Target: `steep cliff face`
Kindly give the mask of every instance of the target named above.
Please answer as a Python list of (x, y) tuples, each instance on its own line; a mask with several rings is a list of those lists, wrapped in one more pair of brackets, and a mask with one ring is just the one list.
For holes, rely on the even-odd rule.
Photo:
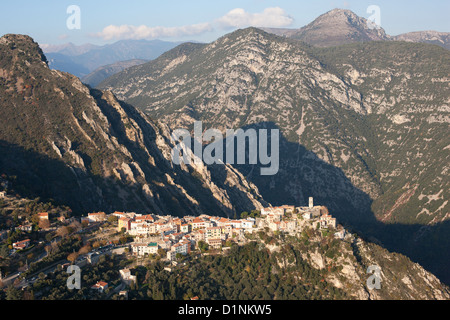
[(298, 283), (311, 283), (310, 272), (303, 272), (305, 264), (320, 272), (322, 282), (327, 287), (334, 287), (344, 294), (347, 299), (366, 300), (446, 300), (450, 299), (450, 292), (448, 287), (440, 282), (435, 276), (427, 271), (421, 266), (403, 255), (390, 252), (374, 243), (369, 243), (354, 235), (347, 235), (345, 240), (338, 240), (329, 234), (325, 236), (316, 230), (306, 228), (299, 237), (280, 236), (270, 238), (272, 245), (261, 243), (257, 247), (268, 249), (275, 258), (282, 273), (288, 276), (298, 277)]
[(291, 38), (300, 40), (314, 46), (323, 47), (328, 47), (357, 42), (378, 41), (382, 41), (391, 40), (382, 28), (373, 25), (366, 19), (358, 16), (350, 10), (335, 9), (320, 16), (316, 20), (304, 27), (289, 35)]
[(309, 24), (299, 29), (271, 28), (262, 28), (266, 32), (301, 41), (316, 47), (329, 47), (338, 46), (351, 43), (358, 43), (374, 41), (402, 41), (420, 43), (434, 44), (450, 50), (450, 33), (446, 32), (428, 31), (420, 31), (407, 33), (395, 36), (388, 35), (382, 27), (376, 25), (371, 21), (357, 15), (350, 10), (338, 9), (334, 9), (322, 15)]
[(264, 199), (273, 204), (304, 204), (310, 195), (329, 208), (339, 220), (377, 238), (393, 250), (409, 254), (429, 267), (441, 263), (439, 275), (444, 275), (448, 264), (438, 252), (449, 245), (445, 232), (448, 228), (450, 188), (448, 174), (450, 156), (448, 131), (450, 119), (449, 96), (450, 53), (445, 49), (430, 45), (390, 41), (351, 44), (335, 48), (311, 48), (291, 39), (278, 37), (250, 27), (227, 35), (208, 45), (200, 45), (189, 52), (180, 47), (154, 61), (128, 70), (106, 80), (100, 87), (115, 92), (120, 98), (133, 104), (152, 116), (168, 123), (173, 128), (189, 128), (194, 120), (202, 120), (205, 128), (279, 128), (282, 133), (280, 145), (280, 172), (273, 177), (261, 177), (255, 167), (237, 166), (246, 178), (257, 185)]
[(95, 210), (122, 210), (152, 212), (164, 214), (190, 214), (212, 213), (231, 216), (246, 210), (261, 208), (260, 196), (256, 187), (244, 181), (234, 169), (227, 166), (216, 166), (209, 168), (203, 165), (193, 165), (177, 166), (172, 163), (171, 151), (175, 144), (168, 128), (152, 121), (144, 114), (131, 106), (117, 100), (113, 93), (87, 89), (79, 79), (69, 74), (48, 69), (44, 55), (36, 43), (29, 37), (20, 35), (6, 35), (0, 39), (0, 95), (2, 100), (0, 110), (0, 171), (9, 175), (16, 175), (23, 190), (32, 194), (55, 199), (83, 212)]
[[(370, 201), (375, 200), (374, 211), (383, 221), (431, 223), (448, 219), (448, 179), (444, 178), (448, 161), (448, 138), (445, 133), (449, 122), (448, 95), (448, 69), (449, 53), (437, 47), (393, 42), (356, 44), (334, 49), (311, 49), (291, 40), (277, 37), (251, 28), (232, 33), (207, 46), (200, 46), (192, 52), (176, 54), (172, 52), (158, 60), (126, 71), (106, 80), (100, 87), (112, 90), (121, 98), (139, 107), (152, 116), (168, 122), (173, 128), (190, 126), (194, 120), (202, 120), (207, 126), (221, 129), (254, 126), (279, 127), (283, 133), (280, 173), (272, 179), (252, 176), (253, 181), (260, 185), (264, 198), (273, 203), (305, 203), (305, 198), (310, 193), (337, 211), (370, 210)], [(347, 209), (339, 203), (339, 198), (350, 205)], [(282, 190), (281, 194), (273, 193), (273, 189)], [(437, 185), (430, 175), (441, 181)]]

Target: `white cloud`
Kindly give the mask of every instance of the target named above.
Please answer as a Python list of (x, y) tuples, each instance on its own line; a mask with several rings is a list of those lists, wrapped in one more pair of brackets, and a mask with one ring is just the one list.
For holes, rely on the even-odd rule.
[(103, 38), (104, 40), (119, 39), (131, 39), (135, 40), (148, 39), (165, 38), (189, 36), (201, 34), (213, 30), (212, 26), (208, 23), (202, 23), (193, 25), (177, 27), (150, 27), (143, 25), (139, 26), (127, 25), (116, 26), (112, 25), (106, 27), (99, 33), (95, 34), (95, 36)]
[(261, 13), (247, 13), (244, 9), (238, 8), (234, 9), (229, 12), (224, 16), (218, 19), (217, 22), (223, 27), (228, 28), (235, 27), (239, 28), (251, 26), (256, 27), (286, 27), (292, 25), (295, 20), (290, 16), (282, 9), (278, 7), (274, 7), (272, 8), (267, 8)]
[(159, 26), (155, 27), (151, 27), (144, 25), (139, 26), (127, 25), (119, 25), (121, 26), (111, 25), (106, 27), (100, 32), (93, 35), (93, 36), (102, 38), (106, 40), (132, 39), (137, 40), (146, 39), (169, 38), (173, 38), (199, 35), (208, 32), (214, 31), (215, 26), (223, 29), (249, 27), (249, 26), (258, 27), (286, 27), (291, 25), (295, 20), (282, 9), (277, 6), (272, 8), (267, 8), (261, 13), (247, 13), (244, 9), (238, 8), (232, 10), (222, 17), (211, 23), (210, 22), (178, 27), (165, 27)]

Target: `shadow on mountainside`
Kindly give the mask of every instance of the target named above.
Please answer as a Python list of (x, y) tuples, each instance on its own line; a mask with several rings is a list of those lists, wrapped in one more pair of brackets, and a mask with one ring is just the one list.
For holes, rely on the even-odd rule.
[[(377, 219), (371, 207), (373, 202), (369, 195), (354, 186), (341, 169), (331, 165), (322, 160), (314, 153), (299, 144), (290, 142), (282, 135), (280, 130), (280, 169), (277, 175), (271, 176), (260, 176), (260, 165), (234, 165), (237, 169), (241, 171), (246, 178), (257, 186), (263, 198), (274, 206), (283, 205), (307, 206), (308, 197), (314, 197), (314, 204), (328, 207), (332, 215), (337, 218), (339, 223), (351, 231), (357, 233), (366, 240), (380, 244), (390, 251), (404, 254), (440, 278), (445, 284), (450, 284), (450, 258), (449, 254), (450, 242), (450, 221), (429, 226), (414, 224), (409, 225), (396, 223), (391, 224), (383, 223)], [(279, 129), (273, 122), (264, 122), (242, 128), (244, 131), (248, 129)]]
[[(124, 209), (127, 204), (120, 203), (117, 195), (113, 196), (110, 192), (114, 192), (115, 188), (120, 186), (121, 183), (111, 178), (105, 178), (88, 174), (82, 169), (70, 167), (61, 160), (55, 159), (45, 155), (2, 140), (0, 140), (0, 172), (12, 176), (17, 176), (12, 188), (23, 197), (39, 197), (44, 201), (52, 201), (56, 204), (67, 205), (73, 209), (75, 214), (85, 213), (111, 209), (118, 207), (116, 210)], [(105, 187), (110, 185), (109, 192)]]
[[(141, 183), (152, 183), (158, 194), (165, 199), (159, 202), (162, 214), (184, 215), (189, 214), (199, 215), (203, 213), (217, 212), (230, 217), (250, 209), (256, 209), (254, 205), (244, 192), (235, 187), (225, 183), (227, 173), (223, 165), (207, 166), (211, 174), (211, 182), (226, 192), (235, 208), (231, 209), (225, 206), (219, 199), (215, 198), (212, 190), (205, 186), (199, 175), (192, 167), (188, 167), (190, 172), (186, 172), (166, 159), (158, 148), (156, 141), (158, 134), (145, 117), (132, 106), (122, 101), (118, 101), (128, 120), (134, 121), (142, 132), (142, 146), (136, 141), (130, 140), (127, 130), (132, 127), (131, 121), (125, 124), (118, 110), (102, 98), (103, 92), (92, 88), (91, 93), (95, 98), (99, 106), (108, 119), (112, 129), (120, 144), (126, 146), (134, 163), (138, 163), (147, 180)], [(179, 190), (175, 187), (167, 185), (166, 174), (173, 171), (177, 174), (173, 175), (173, 182), (181, 186), (195, 199), (199, 202), (198, 207), (186, 201), (181, 200), (179, 196)], [(150, 154), (153, 158), (155, 165), (150, 165)], [(167, 192), (170, 188), (173, 192)], [(219, 176), (225, 179), (216, 178)]]
[[(312, 152), (298, 144), (289, 142), (280, 135), (280, 170), (275, 176), (260, 176), (260, 166), (236, 165), (246, 178), (257, 186), (263, 198), (274, 205), (286, 204), (300, 206), (306, 205), (308, 197), (313, 196), (315, 204), (327, 206), (340, 223), (351, 231), (359, 234), (366, 240), (381, 244), (390, 251), (404, 254), (437, 276), (446, 284), (450, 284), (450, 276), (449, 271), (450, 221), (429, 226), (414, 224), (386, 224), (377, 220), (371, 209), (372, 201), (368, 195), (354, 186), (341, 170), (323, 161)], [(89, 175), (80, 169), (68, 167), (64, 162), (4, 141), (0, 139), (0, 173), (18, 177), (13, 188), (23, 196), (32, 197), (38, 196), (45, 200), (54, 199), (56, 204), (69, 205), (77, 214), (97, 211), (127, 211), (146, 212), (152, 205), (147, 203), (138, 185), (125, 185), (115, 179)], [(225, 184), (226, 172), (219, 168), (213, 168), (212, 173), (217, 185)], [(273, 123), (261, 123), (244, 129), (278, 129)], [(219, 207), (211, 201), (204, 208), (208, 214), (215, 215)], [(127, 190), (132, 197), (125, 203), (118, 195), (119, 190)], [(201, 182), (189, 181), (192, 188), (197, 187), (197, 193), (205, 192)], [(174, 201), (170, 196), (170, 192), (161, 193), (161, 202), (170, 203)], [(183, 207), (183, 212), (168, 212), (168, 214), (191, 214), (181, 202), (177, 207)], [(241, 195), (237, 192), (232, 201), (239, 201)], [(252, 203), (243, 201), (242, 208)], [(187, 175), (180, 178), (186, 180), (192, 177)], [(205, 195), (204, 199), (213, 199)], [(255, 209), (250, 207), (245, 210)]]

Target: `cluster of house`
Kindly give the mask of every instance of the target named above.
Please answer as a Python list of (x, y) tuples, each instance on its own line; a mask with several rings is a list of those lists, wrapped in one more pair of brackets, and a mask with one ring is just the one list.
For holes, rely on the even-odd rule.
[(256, 227), (256, 219), (252, 218), (236, 220), (206, 215), (202, 215), (198, 217), (187, 216), (182, 218), (178, 218), (170, 216), (141, 215), (133, 213), (122, 213), (116, 212), (112, 214), (118, 216), (118, 229), (136, 237), (134, 242), (131, 246), (133, 253), (140, 256), (153, 254), (157, 254), (160, 249), (167, 251), (167, 259), (171, 261), (174, 260), (177, 254), (186, 255), (202, 241), (208, 244), (209, 248), (216, 249), (221, 249), (225, 241), (230, 240), (237, 241), (243, 237), (245, 232), (253, 231)]
[[(132, 254), (140, 256), (161, 254), (161, 249), (166, 252), (168, 261), (174, 261), (177, 254), (186, 255), (202, 241), (208, 244), (209, 248), (221, 250), (227, 240), (238, 242), (245, 239), (245, 233), (252, 233), (266, 227), (273, 231), (293, 233), (300, 231), (307, 222), (315, 223), (320, 229), (331, 228), (336, 229), (337, 221), (328, 213), (328, 209), (323, 206), (314, 206), (312, 197), (310, 198), (308, 207), (282, 206), (261, 209), (261, 218), (234, 219), (205, 215), (197, 217), (187, 216), (181, 218), (169, 216), (147, 215), (132, 213), (115, 212), (110, 215), (118, 217), (118, 231), (122, 231), (135, 237), (135, 241), (131, 245)], [(108, 216), (103, 212), (91, 213), (84, 219), (90, 222), (101, 222), (106, 220)], [(339, 238), (344, 238), (346, 230), (340, 230), (334, 235)]]
[[(137, 279), (136, 275), (132, 275), (131, 270), (129, 269), (123, 269), (119, 271), (121, 280), (122, 281), (122, 285), (118, 288), (123, 287), (123, 285), (127, 286), (130, 286), (132, 282), (136, 283)], [(109, 287), (108, 283), (104, 281), (98, 281), (97, 283), (92, 286), (91, 285), (91, 289), (100, 293), (104, 293)], [(122, 290), (120, 291), (119, 292), (119, 296), (124, 296), (128, 299), (128, 293), (126, 290)]]
[(330, 227), (335, 229), (337, 226), (337, 220), (330, 215), (327, 208), (324, 206), (314, 206), (313, 198), (309, 198), (309, 206), (303, 207), (288, 206), (288, 205), (276, 207), (265, 208), (261, 210), (261, 215), (265, 218), (267, 226), (273, 231), (294, 232), (299, 229), (301, 222), (305, 221), (316, 220), (320, 228), (325, 229)]
[[(142, 215), (134, 213), (128, 213), (116, 212), (111, 215), (118, 216), (118, 230), (126, 232), (131, 235), (135, 236), (135, 242), (131, 244), (132, 253), (139, 256), (160, 254), (162, 248), (166, 253), (168, 260), (174, 262), (177, 254), (186, 255), (202, 241), (206, 242), (210, 248), (221, 249), (226, 240), (238, 241), (247, 232), (253, 233), (267, 227), (271, 230), (290, 233), (296, 233), (302, 230), (305, 225), (312, 225), (322, 229), (332, 229), (336, 231), (335, 238), (345, 239), (346, 231), (341, 227), (337, 228), (337, 221), (329, 213), (327, 208), (323, 206), (314, 206), (312, 197), (307, 207), (283, 206), (265, 208), (261, 210), (261, 217), (236, 220), (206, 215), (196, 217), (188, 216), (180, 218), (170, 216)], [(123, 283), (128, 284), (136, 281), (136, 277), (132, 275), (129, 269), (124, 269), (119, 271)], [(94, 213), (87, 216), (91, 222), (100, 222), (108, 219), (105, 213)], [(107, 289), (107, 283), (100, 281), (91, 288), (102, 292)], [(126, 296), (127, 292), (123, 291), (119, 293)], [(170, 266), (166, 270), (171, 271)]]

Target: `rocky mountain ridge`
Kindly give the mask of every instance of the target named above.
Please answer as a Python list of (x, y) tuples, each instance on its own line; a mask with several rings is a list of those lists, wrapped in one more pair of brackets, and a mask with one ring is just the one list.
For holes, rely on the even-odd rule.
[(360, 17), (350, 10), (344, 9), (333, 9), (319, 17), (309, 24), (299, 29), (273, 28), (263, 28), (264, 31), (289, 38), (296, 39), (316, 47), (329, 47), (352, 43), (358, 43), (372, 41), (405, 41), (410, 42), (435, 44), (448, 49), (450, 48), (450, 33), (446, 32), (427, 31), (423, 31), (407, 33), (395, 36), (388, 35), (381, 26), (377, 26), (366, 18)]
[(2, 173), (17, 176), (17, 182), (27, 194), (57, 201), (69, 205), (77, 212), (120, 210), (176, 214), (198, 214), (212, 212), (231, 217), (243, 211), (262, 207), (263, 202), (256, 187), (247, 181), (239, 172), (228, 166), (216, 166), (209, 168), (201, 164), (175, 166), (172, 162), (171, 153), (174, 143), (167, 126), (153, 121), (130, 105), (118, 101), (112, 93), (89, 89), (75, 76), (55, 70), (50, 70), (42, 50), (30, 37), (19, 35), (5, 35), (0, 40), (0, 80), (1, 84), (0, 131), (0, 166)]
[[(275, 205), (305, 203), (310, 195), (333, 211), (340, 221), (363, 230), (394, 250), (405, 252), (422, 262), (427, 252), (433, 252), (433, 258), (427, 258), (428, 263), (435, 265), (434, 258), (446, 264), (438, 252), (449, 245), (445, 232), (448, 227), (450, 182), (447, 177), (449, 158), (448, 125), (450, 121), (448, 76), (450, 56), (448, 51), (437, 46), (391, 41), (357, 43), (331, 48), (313, 48), (293, 39), (276, 36), (253, 27), (231, 33), (208, 45), (182, 45), (149, 63), (128, 69), (104, 81), (99, 87), (114, 92), (119, 98), (136, 106), (153, 117), (168, 123), (171, 128), (191, 128), (193, 121), (202, 120), (205, 128), (212, 127), (220, 130), (242, 128), (280, 129), (282, 133), (280, 145), (280, 172), (274, 177), (260, 177), (255, 167), (237, 166), (246, 178), (257, 185), (264, 199)], [(441, 265), (439, 275), (446, 274), (445, 267)], [(431, 230), (440, 230), (437, 235)]]

